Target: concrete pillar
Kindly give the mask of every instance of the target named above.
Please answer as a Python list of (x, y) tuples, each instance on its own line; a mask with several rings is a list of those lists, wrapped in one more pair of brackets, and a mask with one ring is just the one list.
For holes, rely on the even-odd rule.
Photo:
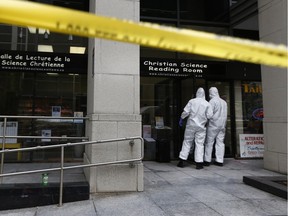
[[(86, 127), (87, 134), (91, 140), (100, 140), (129, 137), (134, 136), (141, 136), (141, 119), (139, 102), (140, 98), (139, 51), (139, 46), (130, 44), (100, 39), (90, 39), (89, 43), (88, 64), (88, 81), (87, 114), (89, 118)], [(101, 192), (134, 191), (143, 191), (143, 164), (141, 163), (131, 167), (126, 163), (90, 168), (85, 170), (86, 176), (90, 184), (90, 193)], [(98, 163), (135, 158), (140, 157), (141, 148), (138, 142), (132, 148), (128, 142), (115, 142), (90, 146), (86, 147), (84, 157), (85, 163)], [(139, 20), (139, 0), (90, 0), (90, 11), (98, 15), (108, 16), (137, 21)]]
[[(264, 138), (265, 142), (264, 163), (264, 168), (282, 173), (287, 173), (287, 73), (287, 69), (276, 68), (274, 67), (262, 66), (262, 78), (264, 117)], [(261, 41), (272, 42), (278, 44), (285, 44), (287, 47), (287, 0), (258, 0), (259, 16), (259, 27), (260, 39)]]

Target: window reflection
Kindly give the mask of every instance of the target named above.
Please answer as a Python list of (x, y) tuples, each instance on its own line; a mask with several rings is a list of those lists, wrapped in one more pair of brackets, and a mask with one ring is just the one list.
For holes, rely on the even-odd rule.
[[(88, 44), (88, 39), (85, 37), (74, 36), (52, 32), (47, 29), (34, 28), (34, 27), (13, 26), (4, 24), (0, 24), (0, 50), (10, 50), (25, 51), (36, 52), (40, 51), (43, 52), (66, 53), (70, 53), (70, 47), (83, 47), (87, 48)], [(33, 0), (36, 2), (58, 6), (68, 8), (80, 10), (85, 11), (89, 11), (89, 1), (75, 0), (71, 1), (59, 0)], [(43, 50), (38, 48), (39, 45), (43, 47), (44, 46), (47, 48)], [(81, 54), (87, 54), (87, 50)]]

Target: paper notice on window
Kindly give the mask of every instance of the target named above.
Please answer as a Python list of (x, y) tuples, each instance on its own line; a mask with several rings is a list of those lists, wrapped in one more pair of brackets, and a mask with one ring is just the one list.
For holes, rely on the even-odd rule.
[(50, 138), (52, 133), (51, 130), (42, 130), (42, 137), (48, 137), (46, 138), (42, 138), (41, 141), (44, 142), (51, 142), (51, 139), (48, 138), (49, 136)]
[[(5, 136), (16, 136), (18, 135), (18, 122), (7, 122), (6, 125), (6, 132)], [(4, 143), (3, 142), (3, 133), (4, 123), (2, 122), (0, 122), (0, 144)], [(7, 138), (5, 137), (5, 143), (17, 143), (17, 139), (15, 138)]]
[(162, 116), (156, 116), (155, 119), (156, 123), (155, 127), (156, 125), (156, 128), (164, 128), (164, 120)]
[(52, 117), (61, 117), (61, 106), (52, 106)]
[(240, 157), (244, 158), (248, 158), (255, 157), (259, 158), (263, 157), (264, 149), (264, 139), (263, 134), (239, 134), (240, 144)]
[(151, 125), (143, 125), (143, 138), (151, 138)]

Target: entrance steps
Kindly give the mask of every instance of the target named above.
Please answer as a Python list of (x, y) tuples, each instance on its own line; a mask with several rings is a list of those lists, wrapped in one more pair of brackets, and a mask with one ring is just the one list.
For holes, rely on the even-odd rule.
[[(41, 206), (55, 204), (59, 204), (60, 180), (60, 172), (58, 171), (48, 172), (48, 184), (42, 184), (42, 173), (38, 173), (5, 177), (2, 180), (2, 184), (0, 184), (0, 210), (5, 210)], [(89, 184), (86, 180), (82, 169), (78, 169), (64, 170), (63, 193), (63, 203), (76, 201), (87, 200), (90, 198), (90, 191)], [(4, 166), (4, 173), (18, 172), (32, 170), (51, 168), (59, 167), (59, 163), (6, 163)], [(65, 166), (78, 165), (75, 163), (65, 163)]]

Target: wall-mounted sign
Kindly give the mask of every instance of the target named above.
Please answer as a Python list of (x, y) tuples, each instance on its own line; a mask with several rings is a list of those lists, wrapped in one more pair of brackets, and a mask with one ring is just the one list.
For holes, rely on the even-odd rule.
[[(219, 74), (219, 69), (221, 70), (220, 73), (225, 74), (226, 68), (223, 63), (217, 64), (217, 70), (215, 66), (216, 63), (189, 61), (190, 60), (160, 59), (151, 59), (141, 58), (140, 67), (140, 71), (141, 75), (146, 76), (154, 76), (177, 77), (189, 77), (202, 78), (207, 75), (212, 71)], [(221, 67), (219, 68), (219, 64)]]
[(32, 52), (10, 51), (5, 51), (1, 50), (0, 53), (0, 71), (31, 72), (40, 72), (63, 73), (87, 73), (87, 55), (79, 54), (50, 53), (40, 52)]
[(263, 157), (264, 149), (264, 139), (263, 134), (239, 134), (240, 144), (240, 157), (244, 158)]

